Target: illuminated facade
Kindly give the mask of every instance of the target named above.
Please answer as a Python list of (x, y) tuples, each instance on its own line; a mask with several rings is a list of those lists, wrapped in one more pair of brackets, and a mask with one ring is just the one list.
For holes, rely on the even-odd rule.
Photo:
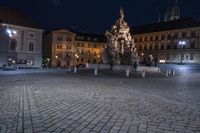
[(31, 67), (37, 67), (37, 68), (41, 67), (42, 55), (42, 40), (43, 30), (32, 20), (21, 12), (13, 9), (5, 8), (0, 8), (0, 67), (6, 66)]
[(43, 50), (44, 58), (44, 62), (45, 66), (54, 67), (70, 67), (82, 64), (89, 63), (100, 63), (102, 60), (102, 52), (104, 48), (106, 43), (106, 39), (104, 36), (93, 34), (77, 32), (73, 32), (63, 29), (61, 30), (55, 30), (50, 32), (45, 35), (44, 40), (44, 46)]
[(137, 49), (141, 58), (141, 62), (148, 62), (150, 56), (152, 57), (155, 63), (200, 63), (200, 23), (191, 18), (186, 18), (188, 19), (182, 19), (171, 21), (145, 25), (137, 26), (133, 27), (132, 32), (133, 37), (135, 41)]

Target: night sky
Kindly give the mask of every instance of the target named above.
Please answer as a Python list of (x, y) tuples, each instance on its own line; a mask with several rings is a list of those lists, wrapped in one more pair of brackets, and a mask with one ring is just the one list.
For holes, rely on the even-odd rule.
[[(165, 10), (168, 6), (168, 0), (0, 0), (0, 5), (17, 9), (22, 11), (34, 18), (44, 29), (48, 30), (52, 29), (65, 28), (72, 28), (76, 30), (94, 33), (99, 33), (104, 34), (107, 29), (110, 29), (110, 26), (115, 22), (119, 15), (120, 5), (125, 10), (126, 20), (131, 26), (150, 23), (156, 22), (158, 19), (159, 11), (163, 20)], [(181, 10), (181, 17), (193, 17), (200, 20), (200, 10), (199, 6), (200, 4), (200, 0), (180, 0)]]

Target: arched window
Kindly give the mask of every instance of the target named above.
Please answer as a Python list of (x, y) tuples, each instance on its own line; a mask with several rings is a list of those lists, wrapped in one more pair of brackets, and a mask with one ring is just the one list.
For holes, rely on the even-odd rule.
[(16, 39), (12, 39), (11, 42), (10, 46), (10, 50), (16, 50), (17, 40)]
[(29, 45), (29, 51), (33, 52), (34, 50), (34, 46), (33, 42), (30, 42)]

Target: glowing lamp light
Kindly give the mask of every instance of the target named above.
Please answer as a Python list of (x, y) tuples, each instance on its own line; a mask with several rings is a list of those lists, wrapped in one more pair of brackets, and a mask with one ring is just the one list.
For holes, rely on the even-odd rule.
[(11, 62), (14, 64), (17, 62), (14, 60)]
[(10, 29), (7, 29), (7, 33), (10, 34), (12, 33)]
[(13, 29), (13, 34), (16, 35), (18, 33), (14, 30)]
[(6, 31), (10, 38), (11, 36), (12, 38), (12, 36), (17, 34), (18, 33), (14, 30), (7, 29)]
[(164, 60), (159, 60), (160, 63), (166, 63), (166, 61)]
[(179, 44), (181, 45), (185, 45), (186, 43), (186, 41), (180, 41)]

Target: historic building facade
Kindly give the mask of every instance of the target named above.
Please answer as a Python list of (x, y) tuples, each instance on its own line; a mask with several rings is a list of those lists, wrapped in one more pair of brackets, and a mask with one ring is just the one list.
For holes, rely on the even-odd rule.
[(153, 24), (137, 26), (133, 27), (132, 32), (136, 45), (138, 51), (141, 58), (141, 62), (148, 62), (150, 58), (153, 58), (154, 62), (157, 63), (200, 63), (200, 23), (191, 18), (186, 18), (188, 19), (181, 19), (172, 21), (164, 22), (157, 23)]
[(55, 30), (48, 33), (44, 36), (44, 45), (43, 49), (44, 61), (45, 66), (54, 67), (69, 67), (87, 63), (100, 63), (101, 61), (102, 53), (104, 46), (105, 48), (106, 41), (105, 37), (100, 35), (85, 33), (78, 32), (74, 32), (63, 29), (59, 30)]
[(200, 63), (200, 22), (197, 21), (192, 18), (189, 18), (181, 19), (181, 15), (179, 3), (179, 0), (173, 0), (173, 3), (169, 3), (168, 9), (167, 9), (165, 13), (164, 20), (160, 22), (160, 17), (158, 23), (137, 26), (133, 26), (132, 31), (132, 35), (134, 38), (136, 45), (138, 51), (141, 59), (141, 62), (146, 63), (150, 63), (151, 61), (155, 63)]
[(27, 67), (41, 67), (42, 55), (42, 40), (43, 30), (38, 27), (38, 26), (34, 25), (31, 21), (27, 21), (25, 17), (20, 17), (20, 15), (13, 15), (18, 18), (14, 18), (13, 20), (13, 16), (9, 16), (8, 12), (10, 12), (7, 10), (1, 10), (0, 17), (0, 67), (6, 66), (10, 66)]

